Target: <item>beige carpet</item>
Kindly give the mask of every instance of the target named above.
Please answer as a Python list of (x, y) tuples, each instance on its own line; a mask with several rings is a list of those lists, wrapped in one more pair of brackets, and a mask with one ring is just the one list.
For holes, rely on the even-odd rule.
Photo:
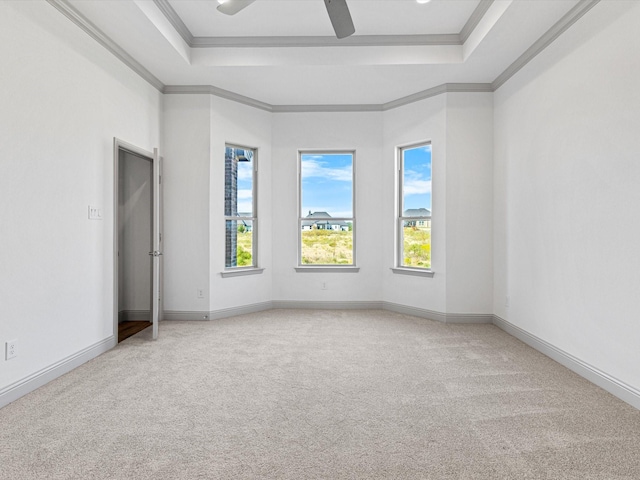
[(158, 342), (150, 341), (148, 328), (104, 355), (0, 410), (0, 479), (576, 479), (640, 479), (640, 412), (490, 325), (449, 325), (383, 311), (320, 311), (276, 310), (219, 321), (205, 322), (163, 322)]

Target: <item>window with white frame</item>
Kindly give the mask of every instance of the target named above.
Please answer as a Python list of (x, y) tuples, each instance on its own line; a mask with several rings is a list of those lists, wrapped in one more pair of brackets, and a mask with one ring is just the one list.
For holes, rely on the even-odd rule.
[(397, 219), (397, 267), (431, 270), (431, 226), (432, 204), (432, 147), (430, 142), (421, 143), (398, 148), (398, 193), (399, 197)]
[(257, 164), (257, 153), (256, 149), (232, 145), (225, 145), (225, 269), (232, 269), (243, 267), (257, 267), (257, 184), (256, 180)]
[(299, 217), (298, 222), (299, 240), (298, 263), (302, 266), (316, 265), (331, 266), (355, 266), (355, 199), (354, 176), (355, 151), (300, 151), (299, 156)]

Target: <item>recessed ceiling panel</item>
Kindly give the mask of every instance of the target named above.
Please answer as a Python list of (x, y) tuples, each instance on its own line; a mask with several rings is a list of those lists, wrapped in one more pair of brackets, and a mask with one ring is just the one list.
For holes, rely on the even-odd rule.
[[(170, 0), (171, 5), (194, 36), (201, 37), (242, 36), (333, 36), (334, 34), (323, 0), (258, 0), (234, 16), (225, 15), (215, 10), (218, 4), (217, 0)], [(481, 0), (433, 0), (426, 4), (420, 4), (413, 0), (347, 0), (356, 30), (356, 35), (391, 35), (459, 33)]]
[[(189, 47), (176, 33), (155, 2), (147, 0), (108, 1), (88, 0), (66, 0), (76, 9), (166, 86), (211, 86), (273, 105), (379, 105), (434, 88), (446, 83), (491, 83), (536, 41), (577, 4), (580, 0), (495, 0), (478, 27), (482, 34), (477, 46), (465, 57), (462, 45), (431, 45), (416, 47), (385, 45), (355, 46), (264, 46), (264, 39), (259, 39), (247, 47)], [(283, 37), (292, 35), (333, 36), (333, 31), (322, 0), (259, 0), (232, 18), (216, 11), (217, 0), (168, 0), (195, 36)], [(412, 0), (348, 0), (354, 19), (361, 17), (362, 35), (425, 34), (459, 33), (479, 3), (475, 0), (434, 0), (423, 6)], [(432, 12), (432, 16), (421, 17), (422, 12)], [(398, 24), (407, 26), (402, 30), (395, 30)], [(233, 20), (234, 30), (228, 20)]]

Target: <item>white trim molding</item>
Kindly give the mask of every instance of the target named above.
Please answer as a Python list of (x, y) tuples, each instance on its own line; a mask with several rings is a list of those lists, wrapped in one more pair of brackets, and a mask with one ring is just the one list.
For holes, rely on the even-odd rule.
[(400, 274), (414, 276), (419, 276), (423, 277), (434, 278), (435, 272), (431, 270), (414, 268), (398, 267), (390, 267), (391, 271), (395, 274)]
[(213, 86), (209, 85), (175, 85), (171, 86), (165, 86), (162, 91), (163, 94), (207, 94), (239, 103), (270, 112), (273, 112), (273, 106), (264, 102)]
[(493, 324), (502, 330), (525, 343), (539, 352), (554, 360), (589, 381), (636, 408), (640, 410), (640, 390), (629, 385), (604, 372), (582, 360), (534, 335), (498, 316), (493, 315)]
[(383, 301), (382, 304), (382, 309), (385, 310), (408, 315), (414, 316), (444, 323), (447, 321), (445, 313), (430, 310), (391, 302)]
[(312, 47), (335, 46), (343, 47), (356, 46), (399, 46), (422, 45), (463, 45), (476, 28), (495, 0), (481, 0), (459, 33), (439, 34), (391, 35), (359, 35), (340, 39), (330, 36), (271, 36), (249, 37), (244, 36), (226, 37), (210, 37), (194, 36), (180, 17), (167, 0), (152, 0), (155, 4), (188, 46), (192, 48), (213, 48), (217, 47), (232, 48), (298, 47)]
[(254, 313), (264, 311), (271, 310), (273, 302), (269, 301), (263, 302), (216, 310), (209, 313), (210, 319), (215, 320)]
[(206, 321), (210, 320), (210, 311), (182, 311), (166, 310), (162, 312), (162, 321)]
[(50, 4), (67, 17), (71, 21), (126, 65), (160, 92), (163, 92), (164, 84), (116, 43), (85, 17), (66, 0), (45, 0)]
[[(581, 0), (491, 83), (451, 83), (439, 85), (383, 104), (307, 105), (273, 105), (210, 85), (203, 86), (179, 85), (165, 85), (141, 64), (137, 61), (86, 18), (66, 0), (45, 0), (135, 72), (163, 94), (207, 94), (250, 106), (273, 113), (344, 112), (369, 112), (386, 111), (446, 93), (457, 92), (494, 92), (547, 47), (601, 0)], [(346, 46), (407, 45), (463, 45), (494, 2), (494, 0), (481, 0), (477, 7), (459, 34), (439, 35), (409, 35), (387, 36), (352, 37), (343, 40), (337, 45)], [(222, 47), (251, 48), (270, 46), (272, 44), (262, 44), (252, 37), (237, 37), (231, 40), (214, 37), (194, 37), (170, 5), (167, 0), (154, 0), (155, 4), (190, 48), (209, 47)], [(282, 46), (300, 46), (300, 40), (309, 37), (297, 37), (293, 40), (285, 37), (275, 37), (267, 41)], [(306, 42), (313, 46), (334, 46), (336, 39), (310, 37)]]
[(503, 72), (491, 83), (493, 92), (499, 88), (521, 69), (546, 48), (601, 0), (581, 0), (578, 3), (546, 32)]
[(265, 269), (257, 267), (249, 267), (245, 268), (239, 267), (241, 268), (226, 270), (219, 273), (224, 278), (253, 275), (262, 274)]
[(297, 273), (359, 273), (360, 268), (356, 266), (298, 266), (294, 268)]
[(21, 380), (7, 386), (0, 391), (0, 408), (5, 406), (23, 396), (48, 383), (106, 352), (116, 346), (117, 342), (117, 338), (113, 335), (105, 339), (38, 371)]
[(382, 309), (382, 302), (378, 301), (306, 301), (284, 300), (280, 300), (274, 301), (272, 303), (274, 309), (307, 309), (330, 310), (378, 310)]
[(271, 300), (252, 304), (209, 311), (163, 311), (163, 321), (205, 321), (216, 320), (268, 310), (273, 309)]

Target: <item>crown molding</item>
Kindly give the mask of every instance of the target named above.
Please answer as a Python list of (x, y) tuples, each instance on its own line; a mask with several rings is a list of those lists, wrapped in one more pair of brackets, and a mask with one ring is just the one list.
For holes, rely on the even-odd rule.
[[(505, 83), (597, 4), (601, 0), (581, 0), (491, 83), (449, 83), (440, 85), (382, 104), (310, 105), (274, 105), (210, 85), (198, 86), (165, 85), (151, 73), (107, 36), (65, 0), (45, 0), (155, 88), (164, 94), (208, 94), (274, 113), (333, 112), (371, 112), (386, 111), (446, 93), (473, 93), (494, 92)], [(377, 39), (388, 37), (387, 40), (395, 42), (406, 42), (410, 41), (423, 42), (449, 41), (447, 37), (457, 36), (462, 39), (470, 34), (495, 0), (482, 0), (460, 34), (444, 35), (371, 36), (362, 38), (364, 43), (352, 43), (351, 46), (370, 45)], [(193, 37), (167, 0), (153, 0), (188, 44), (192, 45), (207, 37)], [(327, 37), (293, 37), (295, 38), (322, 39), (335, 45), (349, 45)], [(240, 37), (232, 41), (247, 42), (241, 46), (248, 47), (255, 46)], [(402, 45), (402, 43), (393, 43), (392, 45)], [(424, 45), (428, 43), (414, 43)]]
[(582, 0), (568, 12), (517, 59), (502, 73), (491, 83), (494, 92), (498, 89), (541, 52), (599, 2), (601, 0)]
[(422, 46), (445, 45), (462, 45), (466, 41), (482, 19), (495, 0), (481, 0), (459, 33), (449, 34), (401, 35), (356, 35), (341, 39), (328, 36), (260, 36), (216, 37), (194, 36), (180, 17), (167, 0), (152, 0), (187, 44), (192, 48), (258, 48), (307, 47), (337, 47), (360, 46), (368, 47), (391, 46)]
[(328, 112), (379, 112), (383, 110), (383, 105), (377, 104), (345, 104), (341, 105), (276, 105), (272, 106), (272, 113), (305, 113)]
[(194, 37), (177, 13), (170, 4), (168, 0), (153, 0), (154, 3), (167, 19), (178, 33), (183, 39), (188, 46), (193, 47)]
[(343, 39), (327, 36), (266, 36), (240, 37), (193, 37), (193, 42), (189, 45), (194, 48), (270, 48), (303, 47), (351, 47), (355, 46), (363, 47), (400, 46), (426, 46), (463, 45), (459, 34), (427, 34), (423, 35), (373, 35), (351, 36)]
[(91, 22), (65, 0), (45, 0), (63, 14), (116, 57), (154, 87), (158, 90), (162, 92), (164, 84), (100, 30)]
[(461, 44), (464, 44), (475, 29), (491, 6), (495, 0), (481, 0), (479, 4), (474, 11), (464, 26), (459, 34)]
[(447, 83), (395, 100), (382, 105), (382, 110), (385, 111), (389, 110), (413, 103), (432, 97), (446, 93), (476, 93), (493, 92), (492, 84), (487, 83)]
[(273, 112), (273, 106), (264, 102), (210, 85), (199, 86), (183, 85), (170, 85), (163, 88), (162, 93), (167, 94), (207, 94), (229, 100), (263, 110), (270, 112)]
[(224, 98), (274, 113), (310, 113), (327, 112), (331, 113), (356, 112), (380, 112), (389, 110), (432, 97), (446, 93), (481, 93), (494, 92), (490, 83), (447, 83), (384, 104), (352, 104), (330, 105), (272, 105), (244, 96), (212, 86), (166, 86), (162, 92), (166, 94), (207, 94)]

